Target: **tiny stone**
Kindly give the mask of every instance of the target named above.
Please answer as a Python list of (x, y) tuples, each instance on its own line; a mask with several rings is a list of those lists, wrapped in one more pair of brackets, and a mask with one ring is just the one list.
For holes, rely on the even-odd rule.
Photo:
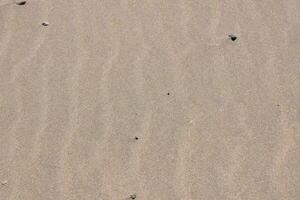
[(136, 140), (140, 139), (136, 136), (135, 139)]
[(231, 40), (234, 41), (238, 38), (234, 35), (232, 34), (231, 34), (229, 35), (228, 35)]
[(43, 22), (42, 25), (44, 26), (48, 26), (50, 24), (47, 22)]
[(18, 5), (25, 5), (26, 3), (26, 1), (20, 1), (15, 3)]
[(136, 199), (137, 195), (136, 197), (136, 194), (134, 194), (130, 196), (130, 199)]
[(167, 95), (170, 95), (170, 93), (167, 93)]

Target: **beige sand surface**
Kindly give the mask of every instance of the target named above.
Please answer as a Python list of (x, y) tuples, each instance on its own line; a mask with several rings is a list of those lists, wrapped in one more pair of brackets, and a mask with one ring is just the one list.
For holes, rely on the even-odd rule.
[[(0, 200), (124, 200), (135, 194), (137, 200), (300, 200), (300, 192), (300, 0), (295, 0), (217, 0), (28, 0), (24, 6), (15, 5), (12, 0), (0, 0)], [(232, 32), (239, 38), (233, 42), (227, 36)], [(42, 22), (48, 22), (50, 26), (42, 26)]]

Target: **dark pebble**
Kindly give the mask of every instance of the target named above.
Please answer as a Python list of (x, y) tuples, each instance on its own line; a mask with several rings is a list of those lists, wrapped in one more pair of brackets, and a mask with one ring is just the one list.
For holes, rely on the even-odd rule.
[(15, 4), (19, 5), (25, 5), (26, 3), (26, 1), (22, 1)]
[(231, 35), (228, 35), (231, 40), (234, 41), (238, 38), (234, 35), (230, 34)]
[(136, 140), (140, 139), (136, 136), (135, 139)]

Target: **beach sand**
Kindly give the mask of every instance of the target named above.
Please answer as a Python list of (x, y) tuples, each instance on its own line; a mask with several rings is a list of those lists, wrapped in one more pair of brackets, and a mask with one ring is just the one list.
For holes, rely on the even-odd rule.
[[(298, 0), (273, 1), (203, 0), (30, 0), (24, 5), (17, 5), (11, 0), (0, 0), (0, 200), (7, 200), (243, 200), (300, 200), (300, 38), (300, 4)], [(228, 34), (234, 34), (238, 39), (231, 41)]]

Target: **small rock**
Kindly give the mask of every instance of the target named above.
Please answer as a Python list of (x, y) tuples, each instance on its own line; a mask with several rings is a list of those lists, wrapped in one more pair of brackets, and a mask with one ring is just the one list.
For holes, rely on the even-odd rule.
[(43, 22), (42, 25), (44, 26), (48, 26), (50, 24), (47, 22)]
[(231, 40), (234, 41), (238, 38), (234, 35), (232, 34), (231, 34), (229, 35), (228, 35)]
[(135, 194), (134, 194), (130, 196), (130, 199), (136, 199), (137, 195)]
[(16, 4), (19, 5), (25, 5), (26, 3), (26, 1), (17, 1)]
[(135, 140), (138, 140), (139, 139), (136, 135), (135, 138)]

